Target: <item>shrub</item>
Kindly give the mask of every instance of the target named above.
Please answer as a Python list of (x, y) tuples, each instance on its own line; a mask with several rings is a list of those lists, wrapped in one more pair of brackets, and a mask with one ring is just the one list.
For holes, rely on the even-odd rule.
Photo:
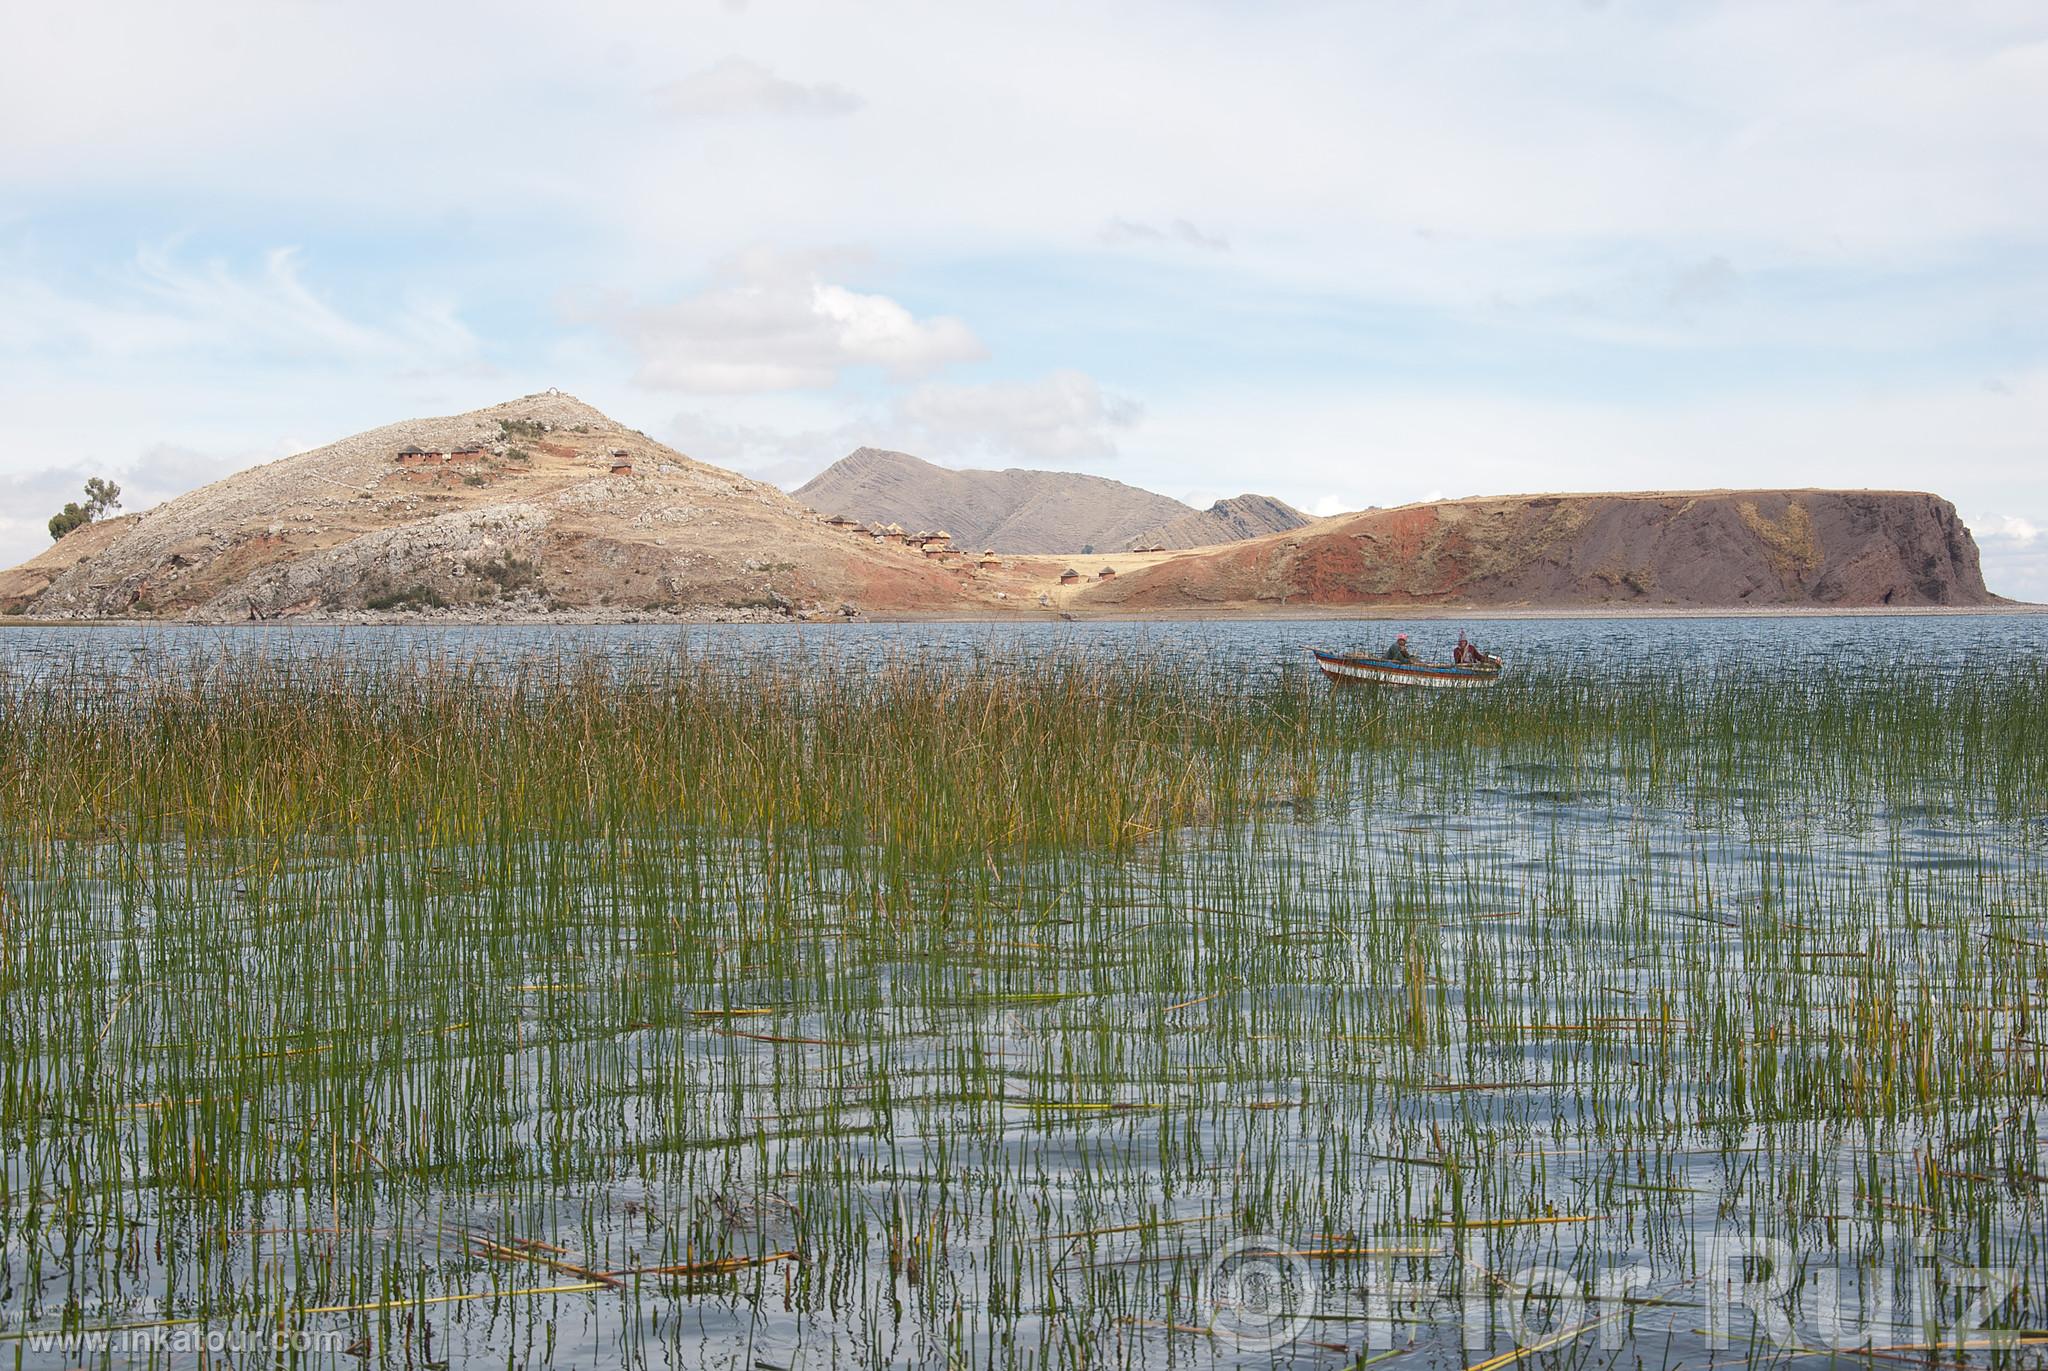
[(420, 584), (416, 584), (400, 590), (388, 591), (368, 597), (365, 602), (365, 608), (374, 611), (398, 610), (411, 612), (426, 608), (444, 608), (448, 601), (434, 588)]
[(481, 579), (495, 585), (500, 594), (513, 594), (538, 587), (540, 580), (540, 568), (536, 562), (525, 558), (501, 556), (490, 560), (472, 560), (469, 564), (470, 570)]
[(47, 524), (52, 540), (59, 540), (70, 532), (91, 521), (91, 516), (76, 502), (68, 502), (58, 514), (52, 516)]

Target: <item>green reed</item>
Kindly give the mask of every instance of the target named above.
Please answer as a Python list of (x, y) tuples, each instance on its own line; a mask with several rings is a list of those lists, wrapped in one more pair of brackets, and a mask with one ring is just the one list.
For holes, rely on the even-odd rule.
[(1288, 1360), (1344, 1366), (1365, 1350), (1356, 1290), (1394, 1250), (1417, 1277), (1490, 1282), (1532, 1261), (1647, 1256), (1696, 1282), (1707, 1235), (1732, 1227), (1833, 1255), (1931, 1243), (1949, 1260), (2011, 1263), (2041, 1277), (2039, 1127), (2048, 985), (2048, 677), (2036, 663), (1949, 677), (1904, 667), (1802, 681), (1759, 669), (1538, 674), (1483, 693), (1402, 697), (1330, 692), (1299, 669), (1233, 677), (1195, 662), (1053, 659), (536, 669), (509, 676), (453, 665), (226, 659), (135, 682), (73, 675), (0, 686), (0, 1159), (1, 1303), (32, 1326), (118, 1326), (168, 1318), (343, 1328), (389, 1365), (458, 1357), (531, 1365), (699, 1355), (1010, 1365), (1233, 1360), (1202, 1326), (1205, 1257), (1233, 1233), (1270, 1233), (1318, 1257), (1331, 1322)]

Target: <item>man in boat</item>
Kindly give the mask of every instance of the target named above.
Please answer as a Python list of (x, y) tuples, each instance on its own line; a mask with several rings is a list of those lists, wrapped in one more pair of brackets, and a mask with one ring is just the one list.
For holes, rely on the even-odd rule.
[(1403, 663), (1411, 663), (1414, 659), (1408, 647), (1408, 635), (1400, 633), (1385, 653), (1384, 659), (1392, 662)]
[(1454, 651), (1453, 660), (1455, 664), (1463, 666), (1475, 666), (1484, 664), (1484, 657), (1477, 645), (1469, 641), (1465, 633), (1461, 631)]

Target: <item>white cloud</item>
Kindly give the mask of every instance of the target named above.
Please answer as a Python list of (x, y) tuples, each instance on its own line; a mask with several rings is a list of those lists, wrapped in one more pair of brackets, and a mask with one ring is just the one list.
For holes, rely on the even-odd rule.
[(814, 427), (783, 428), (770, 424), (753, 424), (699, 411), (681, 411), (658, 432), (661, 439), (696, 460), (734, 470), (787, 487), (798, 486), (843, 454), (868, 442), (875, 427), (855, 421)]
[(1972, 521), (1972, 528), (1981, 541), (1998, 540), (2015, 547), (2026, 547), (2032, 545), (2042, 537), (2039, 527), (2028, 519), (2013, 515), (1989, 514)]
[(875, 367), (897, 380), (912, 380), (951, 363), (980, 359), (986, 353), (970, 329), (959, 320), (941, 315), (922, 319), (888, 296), (858, 292), (819, 278), (818, 258), (754, 252), (728, 263), (718, 284), (667, 305), (578, 307), (571, 312), (605, 323), (625, 339), (639, 357), (638, 383), (653, 388), (719, 393), (814, 389), (832, 386), (848, 368)]
[(410, 369), (474, 365), (479, 342), (444, 300), (412, 303), (377, 323), (347, 317), (303, 280), (299, 250), (288, 246), (271, 249), (251, 268), (217, 258), (198, 265), (184, 262), (163, 246), (148, 246), (100, 282), (97, 294), (62, 290), (19, 265), (0, 263), (0, 352), (75, 351), (102, 358), (184, 354), (200, 349), (229, 353), (260, 353), (267, 362), (280, 356), (345, 358)]
[[(661, 428), (659, 436), (693, 457), (793, 488), (860, 445), (905, 451), (945, 465), (992, 464), (1085, 468), (1116, 459), (1119, 441), (1137, 428), (1142, 408), (1133, 400), (1107, 392), (1087, 374), (1058, 371), (1030, 380), (968, 384), (926, 383), (876, 402), (851, 404), (840, 396), (782, 394), (730, 397), (713, 410), (683, 410)], [(1178, 490), (1178, 482), (1161, 479), (1156, 488)]]
[(757, 63), (734, 55), (657, 89), (654, 97), (666, 113), (688, 117), (764, 115), (777, 116), (826, 116), (846, 114), (861, 108), (862, 102), (856, 94), (831, 83), (801, 83), (783, 78)]
[(2048, 519), (1995, 512), (1967, 519), (1979, 546), (1989, 587), (2012, 598), (2048, 604), (2048, 532), (2043, 532)]
[(1230, 242), (1222, 236), (1205, 232), (1186, 218), (1176, 218), (1163, 227), (1121, 218), (1111, 218), (1098, 235), (1104, 243), (1114, 246), (1130, 244), (1177, 244), (1220, 252), (1230, 252)]
[(1137, 423), (1142, 409), (1135, 401), (1104, 392), (1090, 376), (1064, 369), (1035, 381), (974, 384), (929, 383), (908, 393), (898, 406), (898, 418), (931, 452), (1037, 463), (1068, 462), (1114, 456), (1119, 432)]

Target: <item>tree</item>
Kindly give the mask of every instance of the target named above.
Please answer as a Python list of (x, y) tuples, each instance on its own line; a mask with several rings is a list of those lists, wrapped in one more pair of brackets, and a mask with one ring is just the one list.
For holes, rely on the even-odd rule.
[(121, 491), (117, 484), (98, 477), (87, 479), (84, 487), (87, 498), (86, 508), (91, 519), (102, 517), (109, 509), (119, 508)]
[(110, 510), (120, 506), (120, 486), (97, 476), (88, 479), (85, 484), (86, 503), (67, 502), (63, 509), (49, 520), (48, 527), (53, 540), (58, 540), (73, 530), (101, 517)]
[(91, 521), (91, 515), (75, 501), (68, 502), (58, 514), (51, 516), (48, 526), (53, 541), (60, 539), (73, 530)]

